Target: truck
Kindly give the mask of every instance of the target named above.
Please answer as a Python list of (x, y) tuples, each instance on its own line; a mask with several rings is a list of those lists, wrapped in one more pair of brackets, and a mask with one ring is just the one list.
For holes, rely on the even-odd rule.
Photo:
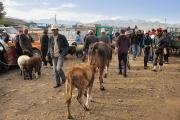
[(171, 37), (170, 43), (169, 46), (171, 48), (172, 52), (176, 53), (174, 54), (179, 54), (180, 56), (180, 50), (179, 52), (180, 48), (180, 28), (170, 27), (168, 27), (167, 30)]

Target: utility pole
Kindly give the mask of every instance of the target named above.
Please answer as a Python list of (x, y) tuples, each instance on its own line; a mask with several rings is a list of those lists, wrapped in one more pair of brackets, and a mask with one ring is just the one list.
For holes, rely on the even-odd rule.
[(165, 27), (167, 27), (167, 18), (165, 18)]
[(55, 15), (55, 23), (57, 26), (56, 14)]

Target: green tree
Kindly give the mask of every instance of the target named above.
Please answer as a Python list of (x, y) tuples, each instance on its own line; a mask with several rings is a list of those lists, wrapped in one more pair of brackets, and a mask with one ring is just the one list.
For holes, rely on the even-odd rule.
[(4, 10), (4, 7), (2, 2), (0, 2), (0, 19), (4, 17), (6, 13)]

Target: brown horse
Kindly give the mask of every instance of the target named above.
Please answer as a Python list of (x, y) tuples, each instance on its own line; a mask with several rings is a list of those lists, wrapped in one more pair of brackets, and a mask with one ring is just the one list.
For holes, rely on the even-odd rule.
[(100, 42), (98, 42), (94, 44), (90, 47), (88, 57), (89, 60), (91, 65), (95, 65), (98, 69), (99, 67), (99, 78), (100, 86), (100, 90), (105, 90), (104, 87), (102, 83), (103, 83), (103, 77), (104, 69), (106, 69), (106, 71), (104, 72), (106, 72), (104, 77), (107, 77), (109, 65), (112, 59), (112, 50), (110, 46), (109, 47), (106, 43)]
[[(87, 63), (88, 64), (81, 64), (77, 66), (73, 66), (68, 73), (66, 84), (66, 101), (68, 112), (68, 119), (72, 119), (72, 117), (70, 111), (70, 105), (72, 97), (72, 93), (73, 87), (76, 87), (78, 90), (78, 94), (77, 99), (80, 104), (87, 112), (88, 109), (89, 99), (92, 99), (91, 95), (91, 91), (93, 86), (93, 84), (95, 77), (95, 68), (94, 66)], [(87, 98), (86, 103), (84, 103), (82, 98), (84, 94)]]

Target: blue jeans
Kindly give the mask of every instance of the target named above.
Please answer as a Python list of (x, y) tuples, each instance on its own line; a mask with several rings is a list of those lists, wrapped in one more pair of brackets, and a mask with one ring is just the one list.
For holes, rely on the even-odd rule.
[(133, 58), (134, 60), (137, 56), (139, 49), (139, 45), (135, 44), (133, 44), (132, 47)]
[(64, 59), (62, 56), (58, 56), (60, 57), (55, 57), (51, 60), (53, 60), (53, 70), (55, 74), (55, 80), (57, 85), (59, 85), (65, 82), (66, 76), (65, 78), (65, 74), (62, 68), (63, 67)]

